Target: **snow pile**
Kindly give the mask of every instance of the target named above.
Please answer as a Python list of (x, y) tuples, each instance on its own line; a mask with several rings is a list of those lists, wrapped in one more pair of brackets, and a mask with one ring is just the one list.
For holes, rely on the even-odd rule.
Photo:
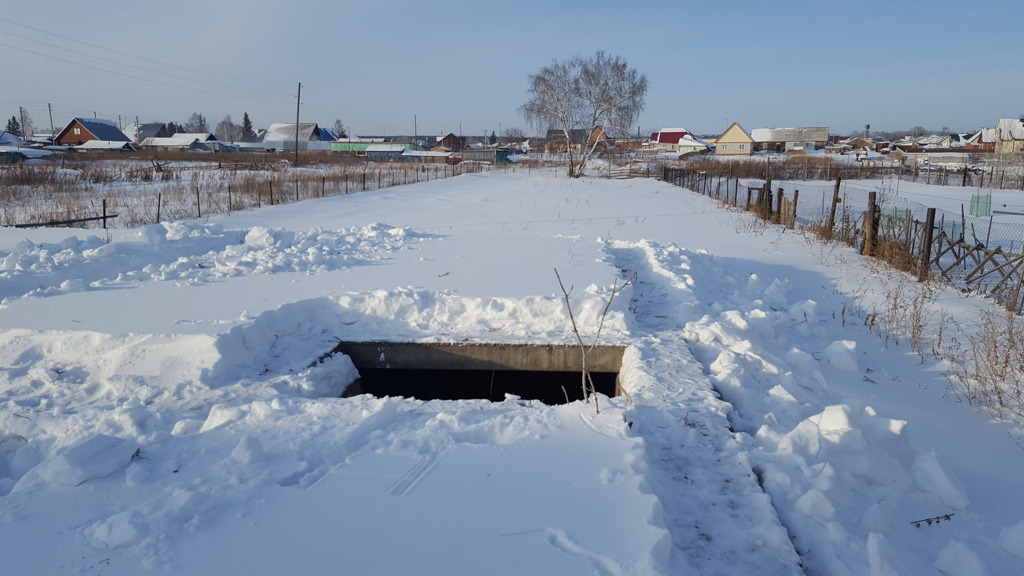
[[(1024, 557), (1024, 505), (1014, 496), (1024, 465), (1009, 425), (991, 422), (947, 398), (940, 362), (886, 346), (854, 317), (875, 295), (856, 289), (866, 272), (852, 252), (838, 254), (846, 265), (828, 268), (797, 233), (741, 226), (707, 199), (655, 180), (570, 180), (514, 173), (482, 175), (273, 207), (206, 221), (166, 223), (101, 239), (56, 231), (1, 231), (0, 252), (0, 552), (4, 572), (41, 574), (247, 573), (666, 574), (1016, 574)], [(324, 357), (340, 341), (572, 343), (571, 319), (551, 269), (558, 268), (583, 339), (627, 345), (619, 380), (625, 395), (552, 407), (509, 395), (502, 403), (338, 396), (359, 374), (349, 357)], [(603, 316), (612, 290), (633, 279)]]

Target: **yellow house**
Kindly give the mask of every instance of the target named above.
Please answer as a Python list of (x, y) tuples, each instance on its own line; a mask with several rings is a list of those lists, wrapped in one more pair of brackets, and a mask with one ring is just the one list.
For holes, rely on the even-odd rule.
[(741, 127), (738, 123), (734, 122), (716, 141), (716, 147), (715, 154), (718, 156), (750, 156), (753, 151), (753, 140), (749, 133)]

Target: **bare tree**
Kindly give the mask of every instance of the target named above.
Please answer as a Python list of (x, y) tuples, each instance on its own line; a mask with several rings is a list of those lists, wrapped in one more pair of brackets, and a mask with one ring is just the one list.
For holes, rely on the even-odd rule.
[[(617, 279), (613, 284), (612, 290), (602, 314), (599, 319), (598, 327), (589, 348), (585, 343), (577, 325), (576, 319), (571, 306), (569, 297), (572, 287), (567, 292), (556, 268), (555, 273), (562, 292), (571, 324), (571, 328), (581, 352), (581, 373), (582, 395), (587, 404), (592, 396), (595, 403), (595, 412), (600, 413), (596, 389), (587, 363), (588, 355), (595, 349), (602, 330), (604, 322), (610, 310), (613, 298), (636, 280), (635, 271), (621, 286), (617, 284)], [(628, 393), (623, 390), (630, 405), (632, 405), (632, 400)], [(566, 391), (567, 403), (569, 397)]]
[(524, 132), (519, 127), (510, 127), (505, 129), (502, 134), (502, 140), (507, 143), (514, 144), (522, 143), (526, 140)]
[(574, 178), (580, 177), (588, 160), (592, 157), (600, 141), (595, 133), (598, 126), (608, 136), (623, 136), (629, 134), (632, 124), (643, 108), (648, 85), (646, 76), (629, 67), (625, 60), (598, 51), (592, 58), (575, 57), (565, 62), (555, 61), (529, 77), (528, 101), (518, 109), (529, 124), (541, 130), (554, 130), (568, 155), (568, 176)]
[(203, 133), (208, 132), (207, 122), (204, 116), (199, 113), (192, 113), (184, 126), (185, 131), (189, 133)]
[(234, 142), (242, 139), (242, 135), (243, 131), (241, 127), (233, 122), (230, 115), (228, 115), (216, 125), (214, 132), (215, 136), (220, 140), (226, 142)]

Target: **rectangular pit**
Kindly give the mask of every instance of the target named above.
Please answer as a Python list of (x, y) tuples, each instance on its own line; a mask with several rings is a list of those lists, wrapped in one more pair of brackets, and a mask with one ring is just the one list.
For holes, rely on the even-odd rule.
[[(582, 399), (582, 352), (579, 346), (481, 343), (410, 343), (378, 342), (340, 342), (330, 354), (343, 353), (351, 358), (362, 378), (346, 390), (345, 396), (367, 393), (377, 396), (400, 396), (428, 400), (484, 399), (499, 402), (509, 394), (550, 404), (559, 404)], [(623, 346), (597, 346), (587, 354), (587, 366), (597, 391), (610, 397), (620, 394), (618, 375), (622, 365)]]

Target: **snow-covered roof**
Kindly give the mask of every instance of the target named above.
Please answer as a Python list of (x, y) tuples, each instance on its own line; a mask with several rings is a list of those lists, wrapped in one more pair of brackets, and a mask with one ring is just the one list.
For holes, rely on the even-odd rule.
[(1003, 141), (1016, 140), (1024, 140), (1024, 120), (1015, 118), (1013, 119), (1000, 119), (996, 128), (998, 139)]
[(50, 156), (51, 151), (33, 148), (23, 148), (15, 146), (0, 146), (0, 154), (17, 154), (22, 156), (27, 159), (31, 159), (42, 158)]
[(970, 137), (967, 141), (974, 144), (989, 143), (995, 143), (996, 139), (996, 128), (983, 128)]
[(163, 138), (154, 137), (146, 138), (141, 144), (142, 146), (163, 147), (186, 147), (197, 141), (201, 142), (216, 141), (216, 137), (212, 134), (204, 133), (177, 133), (169, 137)]
[(0, 131), (0, 145), (5, 146), (21, 146), (26, 144), (26, 142), (17, 136), (9, 132), (4, 131)]
[[(449, 152), (435, 151), (428, 151), (406, 150), (402, 154), (402, 156), (411, 157), (431, 157), (446, 158), (451, 155)], [(368, 149), (372, 148), (374, 146), (370, 146)]]
[(336, 140), (337, 142), (348, 143), (384, 143), (386, 139), (382, 138), (373, 138), (351, 137), (346, 138), (341, 138)]
[(692, 135), (685, 138), (679, 139), (678, 145), (680, 148), (691, 147), (703, 147), (709, 149), (714, 148), (714, 146), (699, 138), (693, 137)]
[[(264, 142), (293, 141), (296, 139), (296, 123), (276, 123), (270, 125), (263, 139)], [(320, 129), (316, 123), (298, 123), (298, 139), (301, 141), (321, 141), (321, 136)]]
[(90, 140), (74, 147), (77, 149), (103, 150), (131, 150), (132, 148), (130, 141), (126, 140), (122, 141)]
[(403, 152), (408, 147), (403, 144), (372, 144), (366, 147), (366, 152)]
[(800, 127), (796, 128), (766, 128), (754, 129), (749, 132), (752, 139), (756, 142), (814, 142), (827, 141), (829, 130), (827, 127)]

